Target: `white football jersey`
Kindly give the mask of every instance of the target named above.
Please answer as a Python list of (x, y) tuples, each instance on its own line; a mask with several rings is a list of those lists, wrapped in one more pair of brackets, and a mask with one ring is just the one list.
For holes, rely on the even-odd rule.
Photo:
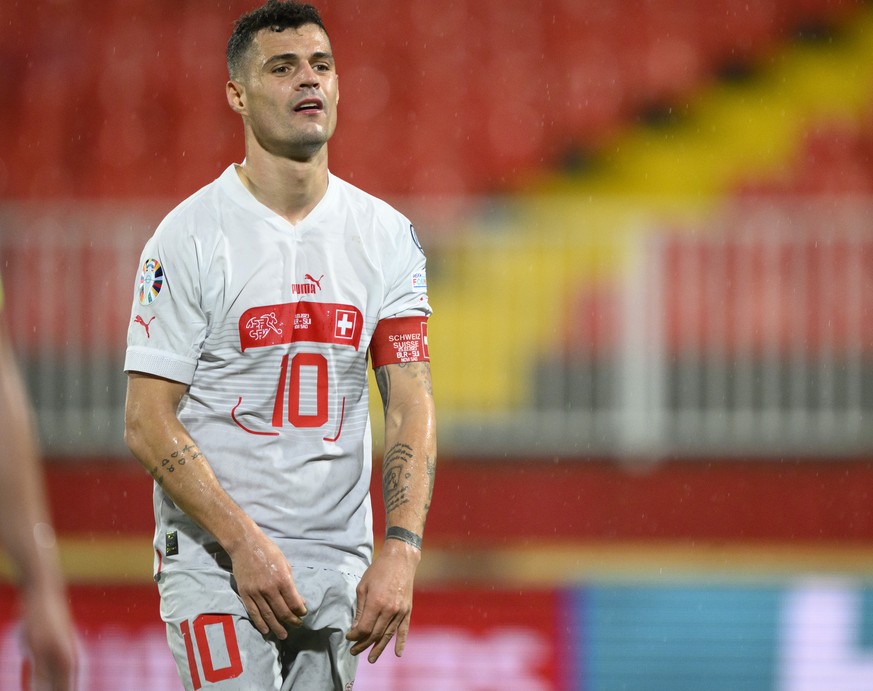
[[(293, 226), (250, 195), (232, 164), (218, 179), (183, 202), (166, 217), (143, 249), (128, 335), (125, 370), (148, 373), (190, 385), (177, 413), (228, 493), (285, 552), (292, 564), (334, 569), (360, 576), (372, 557), (372, 517), (370, 505), (371, 441), (368, 411), (367, 354), (376, 325), (395, 318), (420, 318), (419, 334), (406, 336), (397, 361), (427, 360), (426, 319), (431, 312), (426, 291), (425, 258), (410, 222), (386, 203), (331, 175), (325, 196), (304, 220)], [(154, 492), (156, 571), (189, 568), (212, 562), (220, 551), (212, 536), (194, 524), (156, 484)]]

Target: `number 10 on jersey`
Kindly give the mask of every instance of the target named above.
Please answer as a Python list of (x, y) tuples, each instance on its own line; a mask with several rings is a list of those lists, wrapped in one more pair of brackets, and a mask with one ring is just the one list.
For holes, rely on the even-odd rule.
[[(312, 428), (324, 426), (328, 419), (328, 362), (323, 354), (300, 352), (291, 357), (288, 353), (282, 357), (281, 366), (272, 419), (272, 426), (280, 429), (284, 424), (287, 409), (287, 421), (297, 428)], [(313, 387), (315, 391), (314, 397), (312, 393)], [(303, 382), (307, 384), (304, 389)]]

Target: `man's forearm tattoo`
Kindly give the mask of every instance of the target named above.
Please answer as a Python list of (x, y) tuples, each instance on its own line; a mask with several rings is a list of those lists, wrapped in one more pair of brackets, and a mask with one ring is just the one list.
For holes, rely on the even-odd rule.
[(202, 457), (202, 454), (196, 446), (186, 444), (183, 448), (170, 453), (168, 457), (162, 459), (151, 468), (150, 473), (159, 486), (163, 485), (166, 475), (170, 473), (174, 473), (183, 468), (189, 461), (193, 461)]
[(413, 450), (408, 444), (397, 443), (386, 453), (383, 465), (383, 495), (386, 511), (390, 512), (409, 501), (410, 481), (411, 474), (407, 465), (414, 459)]

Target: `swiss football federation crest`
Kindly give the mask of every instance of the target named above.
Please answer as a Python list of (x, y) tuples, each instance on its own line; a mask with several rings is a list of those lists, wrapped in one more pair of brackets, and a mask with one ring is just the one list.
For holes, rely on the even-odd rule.
[(162, 288), (164, 280), (162, 267), (157, 259), (150, 258), (145, 261), (142, 267), (139, 280), (138, 297), (140, 304), (144, 306), (150, 305), (158, 296)]
[(261, 341), (273, 332), (280, 337), (283, 332), (275, 311), (257, 316), (253, 316), (247, 321), (246, 326), (250, 337), (255, 341)]

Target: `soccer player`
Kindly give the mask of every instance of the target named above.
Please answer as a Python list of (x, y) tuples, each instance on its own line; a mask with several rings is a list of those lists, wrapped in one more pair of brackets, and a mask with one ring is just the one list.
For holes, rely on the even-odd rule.
[[(427, 344), (428, 304), (424, 256), (411, 223), (395, 209), (329, 173), (327, 145), (336, 125), (339, 82), (330, 40), (318, 12), (312, 6), (273, 0), (238, 19), (227, 47), (229, 105), (242, 119), (246, 157), (169, 213), (144, 248), (128, 334), (126, 436), (129, 448), (155, 479), (155, 571), (169, 643), (186, 689), (351, 689), (360, 652), (374, 663), (393, 638), (395, 655), (402, 654), (409, 628), (413, 586), (436, 465), (435, 420)], [(374, 560), (370, 500), (371, 449), (366, 370), (369, 351), (386, 417), (383, 487), (387, 526), (384, 544)]]
[[(36, 439), (31, 419), (30, 404), (17, 366), (6, 324), (0, 319), (0, 438), (4, 441), (0, 456), (0, 545), (4, 546), (17, 572), (23, 608), (23, 635), (29, 659), (30, 673), (29, 688), (40, 690), (66, 691), (74, 688), (77, 661), (75, 637), (45, 497)], [(3, 302), (2, 284), (0, 285), (0, 310)]]

